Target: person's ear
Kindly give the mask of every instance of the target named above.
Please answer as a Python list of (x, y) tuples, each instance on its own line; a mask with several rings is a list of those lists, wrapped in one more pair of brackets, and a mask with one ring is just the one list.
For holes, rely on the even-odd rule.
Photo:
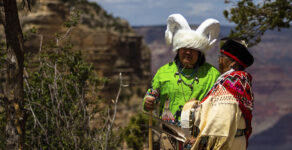
[(236, 65), (236, 62), (234, 61), (230, 63), (229, 67), (231, 70), (231, 68), (235, 69)]

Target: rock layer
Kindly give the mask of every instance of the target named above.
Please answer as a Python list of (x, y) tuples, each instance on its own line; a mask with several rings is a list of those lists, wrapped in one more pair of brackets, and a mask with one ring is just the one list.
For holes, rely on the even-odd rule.
[(42, 49), (39, 47), (42, 35), (42, 41), (43, 45), (52, 40), (56, 40), (55, 33), (59, 33), (64, 36), (69, 29), (64, 26), (64, 22), (69, 19), (70, 15), (76, 11), (80, 11), (79, 24), (70, 31), (69, 35), (70, 42), (74, 45), (73, 50), (81, 50), (83, 56), (88, 62), (93, 64), (93, 66), (98, 72), (100, 77), (105, 77), (110, 80), (107, 85), (102, 89), (102, 98), (109, 100), (115, 98), (119, 85), (119, 81), (118, 76), (120, 72), (123, 74), (124, 83), (131, 86), (122, 94), (128, 98), (140, 91), (146, 91), (150, 82), (151, 77), (150, 68), (150, 50), (143, 41), (142, 36), (137, 35), (125, 20), (113, 17), (105, 12), (98, 4), (87, 2), (82, 2), (74, 4), (70, 1), (64, 2), (64, 0), (40, 0), (38, 1), (33, 1), (32, 11), (24, 10), (20, 10), (20, 18), (24, 32), (33, 28), (37, 29), (38, 34), (30, 37), (25, 44), (28, 48), (27, 50), (33, 52), (37, 52)]

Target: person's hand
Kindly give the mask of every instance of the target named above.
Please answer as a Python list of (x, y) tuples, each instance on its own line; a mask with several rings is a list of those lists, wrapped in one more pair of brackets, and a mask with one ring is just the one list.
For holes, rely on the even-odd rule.
[(192, 138), (189, 138), (185, 141), (184, 146), (185, 147), (191, 146), (196, 142), (196, 138), (194, 137), (190, 137)]
[(155, 98), (151, 96), (149, 96), (145, 98), (144, 109), (148, 111), (150, 111), (154, 109), (154, 106)]
[(193, 103), (192, 108), (195, 109), (199, 106), (200, 102), (198, 100), (194, 99), (191, 100), (195, 102)]

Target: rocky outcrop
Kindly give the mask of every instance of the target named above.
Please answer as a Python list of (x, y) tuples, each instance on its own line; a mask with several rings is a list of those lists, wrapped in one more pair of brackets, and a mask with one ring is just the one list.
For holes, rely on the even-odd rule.
[(100, 76), (105, 77), (109, 80), (108, 84), (102, 89), (102, 97), (109, 100), (113, 99), (116, 95), (119, 85), (119, 81), (118, 76), (120, 72), (123, 73), (123, 78), (126, 84), (130, 84), (130, 88), (123, 92), (128, 98), (137, 93), (137, 91), (145, 91), (149, 84), (151, 76), (150, 69), (150, 51), (143, 41), (142, 36), (137, 35), (127, 22), (119, 18), (115, 18), (108, 14), (97, 4), (84, 1), (80, 1), (79, 3), (74, 3), (69, 0), (51, 0), (41, 0), (37, 1), (34, 1), (31, 13), (26, 10), (20, 12), (20, 18), (24, 32), (32, 28), (36, 28), (38, 32), (38, 36), (32, 37), (25, 44), (28, 48), (29, 51), (38, 52), (41, 39), (39, 35), (43, 35), (43, 45), (51, 40), (55, 40), (55, 33), (60, 33), (64, 36), (68, 28), (64, 27), (64, 23), (74, 11), (79, 11), (80, 13), (79, 21), (80, 23), (70, 31), (70, 40), (74, 46), (73, 50), (81, 50), (83, 56), (88, 62), (93, 64), (94, 67), (98, 72)]

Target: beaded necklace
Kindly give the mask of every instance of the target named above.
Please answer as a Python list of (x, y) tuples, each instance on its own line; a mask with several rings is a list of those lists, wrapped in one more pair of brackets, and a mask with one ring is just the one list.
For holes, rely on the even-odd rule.
[[(196, 80), (197, 82), (198, 84), (199, 82), (199, 81), (196, 73), (195, 77), (194, 75), (197, 71), (199, 67), (199, 66), (197, 63), (196, 66), (194, 68), (193, 72), (189, 75), (184, 74), (183, 72), (185, 68), (186, 67), (181, 68), (181, 65), (179, 61), (178, 60), (177, 67), (178, 65), (178, 70), (175, 74), (175, 76), (178, 75), (179, 77), (178, 82), (177, 80), (177, 84), (181, 83), (181, 82), (185, 84), (187, 86), (191, 88), (192, 91), (193, 89), (193, 84)], [(194, 76), (194, 78), (192, 82), (192, 83), (189, 84), (184, 81), (181, 76), (181, 75), (186, 76), (184, 77), (189, 78), (193, 76)]]

